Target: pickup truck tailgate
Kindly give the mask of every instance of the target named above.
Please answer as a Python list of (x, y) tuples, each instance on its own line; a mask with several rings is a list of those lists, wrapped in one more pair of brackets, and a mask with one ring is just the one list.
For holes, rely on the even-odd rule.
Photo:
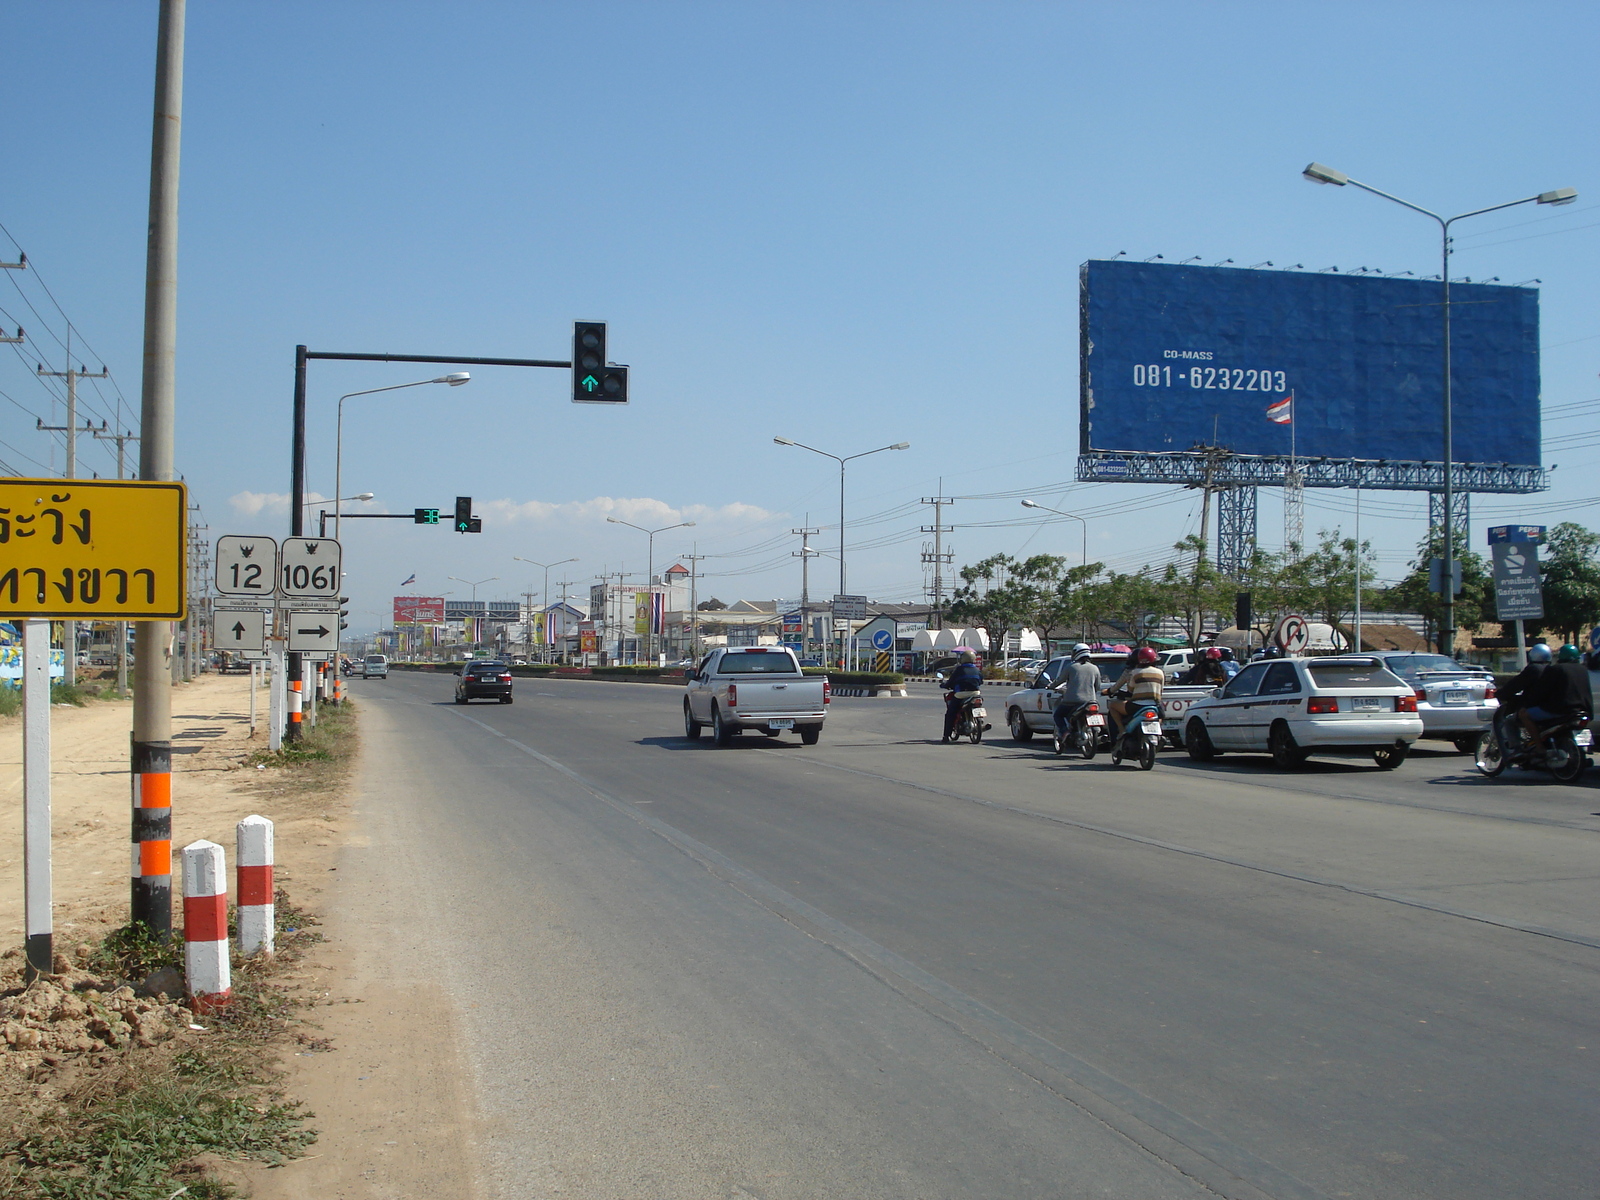
[(731, 708), (742, 717), (758, 714), (777, 716), (808, 715), (821, 714), (824, 710), (823, 682), (819, 679), (806, 679), (771, 681), (762, 681), (740, 678), (734, 685), (737, 696)]

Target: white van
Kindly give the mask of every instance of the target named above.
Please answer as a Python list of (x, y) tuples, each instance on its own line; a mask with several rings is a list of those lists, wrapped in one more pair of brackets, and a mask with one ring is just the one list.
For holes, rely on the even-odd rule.
[(362, 675), (364, 679), (377, 678), (386, 679), (388, 674), (388, 659), (383, 655), (379, 654), (367, 655), (363, 662)]

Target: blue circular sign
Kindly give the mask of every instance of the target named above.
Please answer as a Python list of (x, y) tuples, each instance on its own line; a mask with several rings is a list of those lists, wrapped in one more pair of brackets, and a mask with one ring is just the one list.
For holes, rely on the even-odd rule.
[(887, 651), (891, 649), (893, 644), (893, 636), (891, 632), (881, 628), (872, 635), (872, 643), (875, 648), (881, 651)]
[(1591, 630), (1589, 638), (1592, 650), (1600, 651), (1600, 625)]

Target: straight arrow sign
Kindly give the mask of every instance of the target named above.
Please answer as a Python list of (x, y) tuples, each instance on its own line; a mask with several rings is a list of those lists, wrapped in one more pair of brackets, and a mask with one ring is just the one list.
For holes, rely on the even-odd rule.
[(268, 614), (260, 609), (231, 609), (219, 607), (215, 613), (216, 640), (218, 649), (239, 652), (264, 652)]

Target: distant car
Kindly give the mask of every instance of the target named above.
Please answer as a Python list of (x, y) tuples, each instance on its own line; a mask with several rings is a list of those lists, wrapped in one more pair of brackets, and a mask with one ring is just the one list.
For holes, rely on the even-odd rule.
[(362, 679), (381, 678), (386, 680), (388, 673), (388, 661), (385, 655), (367, 655), (363, 660), (362, 671)]
[(1299, 767), (1310, 754), (1370, 755), (1381, 769), (1393, 769), (1405, 759), (1412, 744), (1424, 733), (1414, 689), (1373, 655), (1348, 655), (1335, 657), (1267, 660), (1248, 665), (1223, 687), (1188, 704), (1182, 741), (1193, 759), (1204, 762), (1226, 751), (1269, 752), (1278, 767)]
[(1200, 651), (1193, 648), (1183, 648), (1158, 652), (1157, 665), (1161, 667), (1168, 683), (1172, 683), (1192, 668)]
[(494, 699), (503, 704), (513, 704), (513, 679), (509, 664), (503, 662), (478, 660), (466, 663), (457, 674), (454, 699), (456, 704), (463, 705), (474, 699)]
[(1396, 651), (1381, 651), (1374, 654), (1391, 671), (1413, 687), (1426, 738), (1452, 741), (1461, 753), (1474, 753), (1481, 733), (1489, 727), (1499, 706), (1492, 673), (1483, 668), (1460, 663), (1443, 654)]

